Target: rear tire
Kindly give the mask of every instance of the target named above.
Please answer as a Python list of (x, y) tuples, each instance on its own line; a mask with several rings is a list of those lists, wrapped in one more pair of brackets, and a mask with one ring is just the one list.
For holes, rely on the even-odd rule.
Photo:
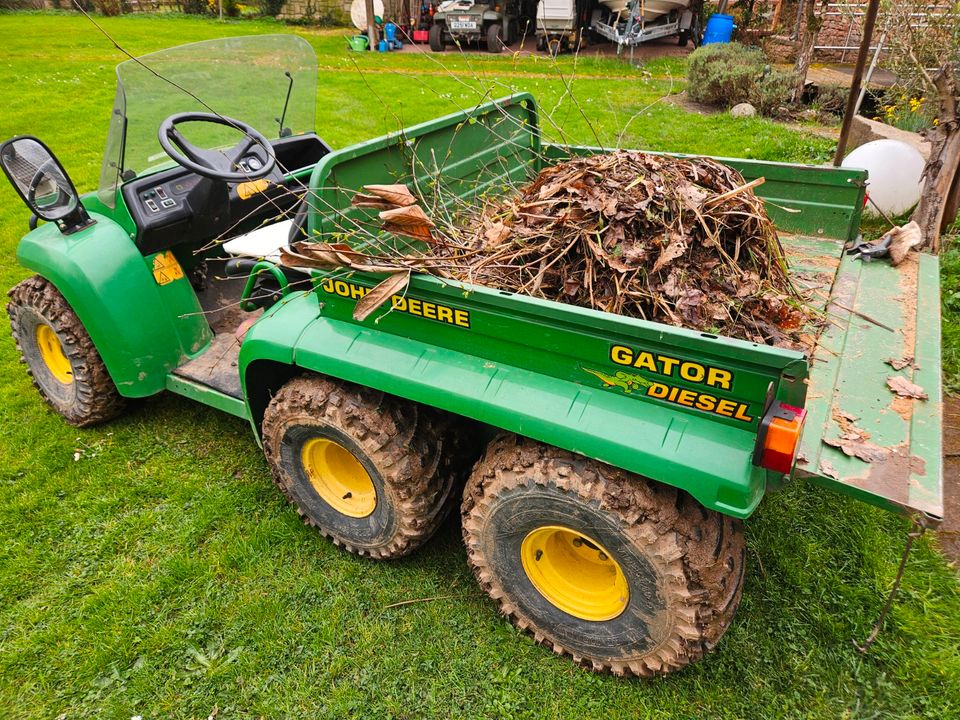
[(690, 37), (690, 31), (686, 29), (680, 29), (678, 35), (678, 45), (681, 47), (687, 47)]
[(445, 48), (445, 44), (443, 38), (443, 27), (439, 24), (436, 23), (431, 26), (429, 33), (429, 45), (432, 52), (443, 52)]
[(487, 50), (491, 53), (500, 53), (504, 50), (503, 31), (501, 24), (494, 23), (488, 27), (486, 36)]
[(463, 529), (469, 563), (481, 586), (516, 626), (532, 634), (539, 643), (591, 670), (624, 675), (647, 676), (672, 672), (697, 659), (717, 643), (730, 624), (742, 593), (745, 547), (740, 522), (704, 508), (682, 491), (655, 483), (592, 460), (512, 435), (495, 439), (469, 478), (463, 505)]
[(458, 452), (452, 451), (456, 444), (447, 440), (448, 416), (412, 403), (404, 402), (371, 389), (316, 376), (304, 376), (288, 382), (272, 400), (265, 413), (263, 424), (263, 448), (277, 485), (299, 513), (304, 522), (352, 553), (387, 560), (410, 554), (434, 534), (459, 496)]
[(67, 301), (51, 283), (38, 275), (21, 282), (9, 291), (10, 301), (7, 306), (13, 337), (34, 384), (45, 401), (70, 424), (81, 427), (99, 424), (114, 418), (124, 410), (125, 400), (118, 392), (99, 354), (82, 323)]

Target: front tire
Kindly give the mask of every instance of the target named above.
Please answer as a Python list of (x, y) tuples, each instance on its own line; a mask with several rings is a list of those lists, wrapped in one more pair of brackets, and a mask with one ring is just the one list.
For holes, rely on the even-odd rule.
[(432, 52), (443, 52), (445, 48), (445, 44), (443, 38), (443, 27), (439, 24), (436, 23), (431, 26), (429, 33), (429, 45)]
[(59, 291), (43, 277), (35, 276), (21, 282), (9, 291), (10, 301), (7, 306), (13, 337), (34, 384), (45, 401), (70, 424), (81, 427), (95, 425), (112, 419), (124, 410), (125, 400), (118, 392), (98, 352), (79, 318)]
[(494, 23), (488, 27), (486, 36), (487, 50), (491, 53), (501, 53), (504, 48), (503, 28), (500, 24)]
[(304, 522), (352, 553), (379, 559), (397, 558), (411, 553), (432, 536), (457, 500), (459, 455), (449, 437), (445, 417), (438, 412), (366, 388), (317, 376), (304, 376), (288, 382), (275, 396), (265, 412), (263, 424), (263, 447), (277, 485), (295, 507)]
[(705, 509), (684, 492), (652, 482), (589, 459), (514, 436), (495, 439), (469, 479), (463, 506), (463, 529), (469, 562), (481, 586), (516, 626), (532, 634), (539, 643), (591, 670), (624, 675), (647, 676), (672, 672), (697, 659), (717, 643), (729, 625), (741, 597), (745, 548), (739, 522)]

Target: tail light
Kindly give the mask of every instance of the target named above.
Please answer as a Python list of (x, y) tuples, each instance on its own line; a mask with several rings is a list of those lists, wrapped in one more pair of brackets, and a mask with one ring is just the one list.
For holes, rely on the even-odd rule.
[(799, 446), (806, 410), (774, 401), (772, 402), (761, 420), (753, 460), (754, 464), (779, 473), (787, 474), (791, 473)]

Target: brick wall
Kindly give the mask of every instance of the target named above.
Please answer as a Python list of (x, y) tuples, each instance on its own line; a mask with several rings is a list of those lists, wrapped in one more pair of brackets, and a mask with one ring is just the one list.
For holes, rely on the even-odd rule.
[[(862, 23), (867, 4), (864, 0), (846, 0), (842, 3), (830, 3), (821, 14), (823, 21), (817, 40), (817, 45), (830, 47), (849, 46), (859, 47), (862, 36)], [(857, 50), (841, 50), (819, 49), (815, 53), (815, 60), (834, 62), (854, 62), (857, 54)], [(876, 32), (875, 38), (880, 35)]]

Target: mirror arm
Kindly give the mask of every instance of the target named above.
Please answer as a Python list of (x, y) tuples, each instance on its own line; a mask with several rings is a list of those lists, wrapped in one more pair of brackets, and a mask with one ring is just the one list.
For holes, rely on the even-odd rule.
[(96, 224), (96, 220), (91, 218), (82, 204), (78, 202), (76, 208), (67, 215), (55, 221), (61, 233), (65, 235), (69, 235)]

